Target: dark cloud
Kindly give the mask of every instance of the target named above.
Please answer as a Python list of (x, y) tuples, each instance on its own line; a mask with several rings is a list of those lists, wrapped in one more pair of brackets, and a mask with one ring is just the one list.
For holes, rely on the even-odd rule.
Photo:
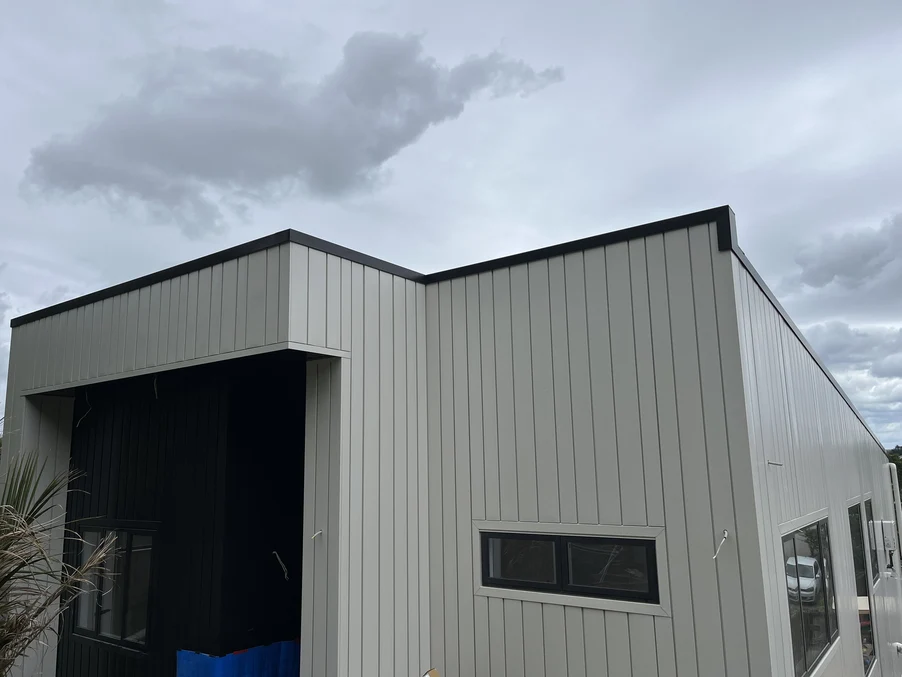
[(899, 256), (902, 243), (902, 215), (897, 215), (891, 219), (887, 219), (879, 228), (857, 230), (836, 235), (829, 235), (801, 252), (795, 259), (801, 270), (799, 277), (801, 283), (810, 287), (821, 288), (833, 283), (849, 289), (855, 289), (868, 281), (878, 278), (887, 266)]
[(97, 121), (72, 137), (56, 137), (33, 149), (24, 184), (45, 194), (101, 196), (120, 208), (136, 202), (146, 208), (153, 219), (175, 223), (193, 236), (222, 225), (224, 209), (242, 215), (249, 200), (273, 200), (301, 189), (327, 200), (372, 185), (381, 178), (384, 164), (433, 126), (458, 117), (475, 96), (485, 93), (495, 97), (530, 94), (563, 78), (560, 69), (538, 70), (497, 53), (471, 57), (450, 68), (424, 54), (420, 37), (358, 32), (346, 42), (339, 66), (314, 85), (294, 81), (291, 63), (262, 50), (221, 47), (204, 51), (180, 49), (150, 68), (136, 94), (122, 98), (105, 108)]

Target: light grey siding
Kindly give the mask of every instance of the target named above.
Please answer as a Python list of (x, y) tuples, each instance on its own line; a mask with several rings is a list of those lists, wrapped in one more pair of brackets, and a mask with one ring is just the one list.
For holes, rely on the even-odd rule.
[[(872, 494), (876, 519), (894, 519), (882, 449), (799, 340), (738, 257), (733, 257), (732, 264), (741, 351), (757, 521), (761, 528), (761, 560), (766, 583), (764, 599), (770, 638), (769, 650), (774, 675), (791, 674), (792, 659), (781, 534), (825, 515), (829, 518), (841, 638), (822, 668), (824, 675), (862, 675), (861, 654), (847, 507)], [(899, 639), (898, 580), (883, 578), (876, 585), (877, 675), (898, 675), (902, 665), (894, 665), (896, 653), (888, 644)], [(880, 569), (886, 569), (881, 551)]]
[[(723, 528), (736, 533), (721, 362), (739, 359), (737, 339), (722, 346), (719, 303), (733, 304), (732, 295), (715, 295), (715, 262), (725, 262), (729, 273), (729, 255), (718, 250), (714, 224), (496, 270), (426, 287), (432, 657), (444, 677), (542, 675), (750, 675), (743, 579), (755, 572), (741, 571), (735, 545), (724, 548), (716, 562), (711, 559)], [(479, 553), (474, 551), (473, 520), (522, 524), (593, 525), (665, 528), (669, 607), (662, 615), (560, 605), (513, 594), (504, 600), (477, 592)]]
[(11, 359), (20, 374), (16, 388), (19, 393), (38, 392), (179, 366), (198, 360), (206, 361), (228, 357), (235, 351), (260, 349), (288, 342), (289, 288), (288, 281), (289, 245), (285, 244), (75, 308), (13, 328), (14, 341), (22, 347)]

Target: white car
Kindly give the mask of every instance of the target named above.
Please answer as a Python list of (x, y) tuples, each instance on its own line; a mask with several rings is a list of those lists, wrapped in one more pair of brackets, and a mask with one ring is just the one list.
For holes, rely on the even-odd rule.
[(789, 557), (786, 562), (786, 570), (787, 588), (790, 599), (798, 599), (801, 594), (801, 601), (810, 603), (815, 601), (820, 591), (822, 579), (821, 567), (817, 559), (807, 556)]

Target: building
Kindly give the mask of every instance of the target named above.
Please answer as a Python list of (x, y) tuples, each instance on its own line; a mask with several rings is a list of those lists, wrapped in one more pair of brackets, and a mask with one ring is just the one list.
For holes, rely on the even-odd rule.
[(897, 547), (898, 495), (882, 446), (737, 246), (732, 211), (723, 207), (425, 276), (295, 231), (287, 231), (14, 319), (3, 456), (36, 448), (57, 468), (69, 462), (87, 473), (65, 508), (90, 543), (106, 530), (117, 530), (126, 551), (112, 594), (85, 598), (64, 617), (59, 640), (34, 652), (22, 674), (174, 676), (179, 651), (218, 655), (300, 638), (301, 675), (408, 677), (437, 666), (443, 677), (553, 675), (754, 677), (900, 675), (902, 664), (893, 644), (902, 641)]

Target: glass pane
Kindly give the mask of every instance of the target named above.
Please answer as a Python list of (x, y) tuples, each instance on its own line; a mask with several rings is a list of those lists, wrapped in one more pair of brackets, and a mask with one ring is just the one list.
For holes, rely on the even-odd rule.
[(100, 634), (104, 636), (117, 639), (121, 638), (124, 585), (123, 577), (125, 560), (125, 551), (128, 535), (122, 532), (117, 532), (115, 548), (107, 557), (104, 563), (104, 573), (101, 586)]
[(824, 578), (824, 590), (826, 601), (828, 617), (829, 629), (831, 636), (838, 631), (838, 627), (833, 578), (832, 555), (832, 550), (830, 545), (828, 524), (826, 520), (819, 523), (822, 551), (822, 571)]
[(647, 550), (645, 546), (613, 542), (567, 540), (569, 585), (618, 590), (647, 594), (650, 590)]
[(864, 670), (868, 671), (875, 660), (875, 649), (874, 636), (871, 622), (869, 584), (865, 555), (861, 508), (860, 504), (849, 508), (850, 531), (857, 592), (857, 601)]
[(867, 522), (866, 526), (868, 535), (870, 554), (870, 561), (871, 575), (876, 583), (879, 575), (879, 565), (875, 539), (875, 535), (873, 531), (873, 519), (874, 521), (872, 506), (872, 502), (869, 498), (865, 503), (866, 520)]
[(130, 567), (128, 579), (128, 602), (126, 616), (125, 640), (144, 644), (146, 636), (151, 568), (152, 536), (148, 535), (141, 535), (135, 534), (132, 538), (132, 545)]
[(820, 562), (822, 557), (818, 524), (812, 524), (794, 533), (798, 593), (801, 601), (803, 637), (808, 668), (812, 667), (829, 642), (829, 631), (827, 625), (827, 618), (824, 589), (824, 578)]
[[(76, 623), (78, 628), (95, 631), (97, 595), (96, 585), (92, 582), (84, 582), (80, 585), (82, 592), (77, 603), (78, 610)], [(101, 539), (101, 534), (96, 531), (85, 531), (82, 535), (80, 566), (84, 567), (96, 549)]]
[(557, 584), (557, 563), (555, 555), (555, 543), (551, 540), (537, 540), (517, 538), (491, 537), (489, 541), (490, 556), (489, 563), (489, 574), (491, 578), (524, 583), (528, 582), (546, 584)]
[(793, 651), (794, 673), (798, 677), (804, 674), (806, 670), (806, 653), (803, 638), (802, 615), (802, 608), (799, 592), (799, 574), (797, 568), (793, 535), (789, 535), (783, 538), (783, 552), (786, 569), (786, 580), (789, 609), (791, 635)]

